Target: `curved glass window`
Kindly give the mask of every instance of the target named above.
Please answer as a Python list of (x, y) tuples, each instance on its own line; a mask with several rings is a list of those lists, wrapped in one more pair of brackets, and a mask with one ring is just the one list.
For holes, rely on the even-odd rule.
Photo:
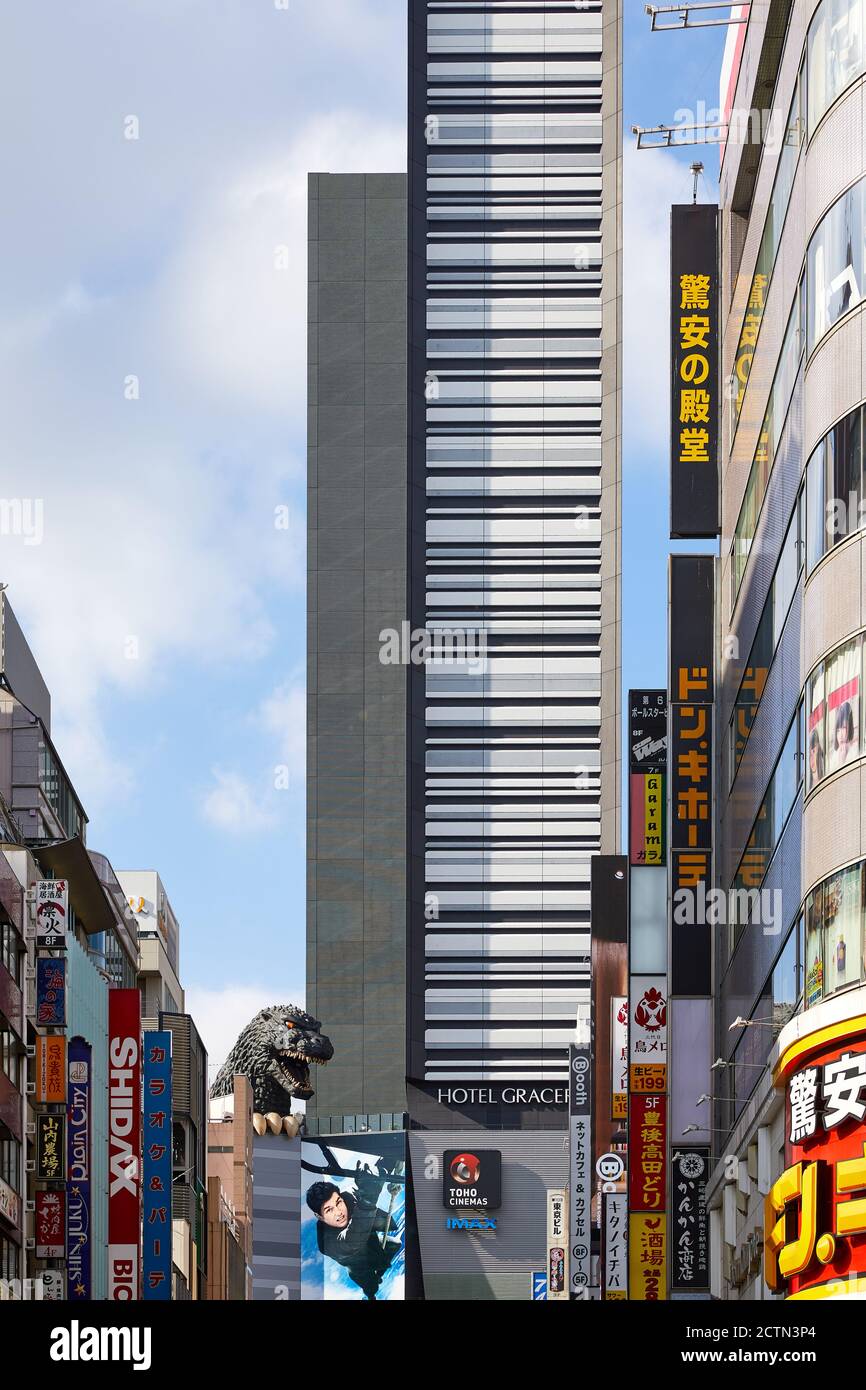
[(860, 180), (837, 200), (827, 213), (813, 235), (807, 252), (807, 354), (811, 352), (832, 326), (861, 302), (864, 279), (863, 206), (864, 181)]
[(862, 439), (864, 407), (858, 407), (839, 422), (817, 445), (809, 460), (806, 473), (807, 495), (807, 566), (810, 571), (829, 550), (860, 528), (866, 521)]
[(807, 897), (805, 907), (805, 1007), (809, 1008), (831, 996), (866, 980), (866, 873), (862, 862), (831, 875)]
[(824, 0), (815, 13), (809, 28), (807, 44), (808, 132), (812, 133), (824, 114), (840, 94), (865, 71), (863, 38), (863, 0)]
[(807, 794), (825, 777), (854, 761), (864, 750), (862, 730), (862, 636), (858, 636), (840, 647), (813, 671), (807, 683), (806, 694), (806, 790)]

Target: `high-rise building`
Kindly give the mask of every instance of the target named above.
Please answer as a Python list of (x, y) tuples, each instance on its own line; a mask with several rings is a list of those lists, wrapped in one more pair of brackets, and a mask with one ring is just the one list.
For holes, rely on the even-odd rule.
[[(567, 1185), (567, 1051), (590, 1008), (590, 858), (618, 849), (620, 810), (620, 284), (621, 278), (620, 9), (595, 3), (447, 5), (416, 0), (409, 4), (409, 173), (402, 175), (312, 175), (310, 186), (310, 640), (308, 1001), (336, 1048), (307, 1113), (311, 1134), (410, 1128), (407, 1266), (409, 1296), (529, 1298), (531, 1272), (545, 1265), (547, 1195)], [(496, 1251), (446, 1227), (441, 1171), (444, 1153), (479, 1133), (502, 1155), (503, 1219)]]
[(863, 807), (864, 496), (862, 422), (866, 385), (862, 369), (866, 152), (861, 128), (865, 62), (863, 0), (797, 0), (752, 8), (747, 25), (731, 31), (722, 82), (722, 104), (744, 134), (724, 147), (720, 181), (722, 376), (731, 386), (721, 424), (722, 538), (717, 599), (718, 870), (721, 887), (741, 896), (748, 911), (732, 912), (717, 933), (713, 1176), (708, 1193), (713, 1223), (713, 1293), (725, 1299), (856, 1294), (866, 1286), (866, 1235), (848, 1193), (866, 1141), (866, 814)]

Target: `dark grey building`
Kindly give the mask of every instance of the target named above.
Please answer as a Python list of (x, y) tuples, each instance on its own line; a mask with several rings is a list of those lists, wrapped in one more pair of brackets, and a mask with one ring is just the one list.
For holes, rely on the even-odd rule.
[(323, 1132), (341, 1132), (345, 1116), (375, 1115), (377, 1127), (402, 1127), (405, 1108), (407, 834), (406, 667), (380, 663), (381, 632), (400, 630), (407, 613), (406, 177), (402, 174), (312, 175), (309, 184), (309, 232), (308, 681), (309, 715), (308, 796), (309, 870), (307, 1000), (334, 1043), (335, 1063), (316, 1072), (316, 1096), (308, 1111), (311, 1129), (320, 1119)]

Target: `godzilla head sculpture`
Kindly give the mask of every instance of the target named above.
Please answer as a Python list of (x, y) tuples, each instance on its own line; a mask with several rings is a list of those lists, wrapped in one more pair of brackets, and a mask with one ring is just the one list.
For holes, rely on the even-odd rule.
[(275, 1134), (284, 1129), (292, 1137), (298, 1132), (299, 1120), (291, 1115), (291, 1097), (306, 1101), (315, 1094), (310, 1082), (310, 1064), (326, 1065), (333, 1055), (332, 1043), (321, 1031), (321, 1023), (300, 1008), (293, 1006), (271, 1006), (261, 1010), (242, 1032), (212, 1085), (211, 1094), (213, 1098), (232, 1096), (235, 1075), (246, 1075), (253, 1090), (254, 1124), (257, 1133), (264, 1134), (269, 1127)]

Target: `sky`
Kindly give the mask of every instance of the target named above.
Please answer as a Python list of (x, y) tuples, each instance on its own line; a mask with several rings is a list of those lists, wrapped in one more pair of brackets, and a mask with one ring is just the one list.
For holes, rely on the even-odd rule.
[[(89, 815), (88, 839), (117, 869), (157, 869), (181, 924), (181, 981), (215, 1067), (249, 1018), (266, 1002), (302, 1002), (304, 993), (305, 871), (304, 826), (306, 173), (405, 168), (405, 0), (101, 0), (53, 8), (4, 2), (1, 171), (7, 206), (0, 230), (0, 403), (3, 499), (28, 501), (39, 533), (0, 532), (0, 575), (53, 695), (52, 738)], [(637, 152), (625, 140), (624, 686), (664, 685), (667, 530), (667, 207), (692, 197), (688, 163), (700, 156), (708, 169), (700, 200), (716, 197), (717, 151)], [(625, 128), (684, 119), (677, 110), (716, 106), (724, 30), (650, 36), (642, 2), (625, 0)]]

